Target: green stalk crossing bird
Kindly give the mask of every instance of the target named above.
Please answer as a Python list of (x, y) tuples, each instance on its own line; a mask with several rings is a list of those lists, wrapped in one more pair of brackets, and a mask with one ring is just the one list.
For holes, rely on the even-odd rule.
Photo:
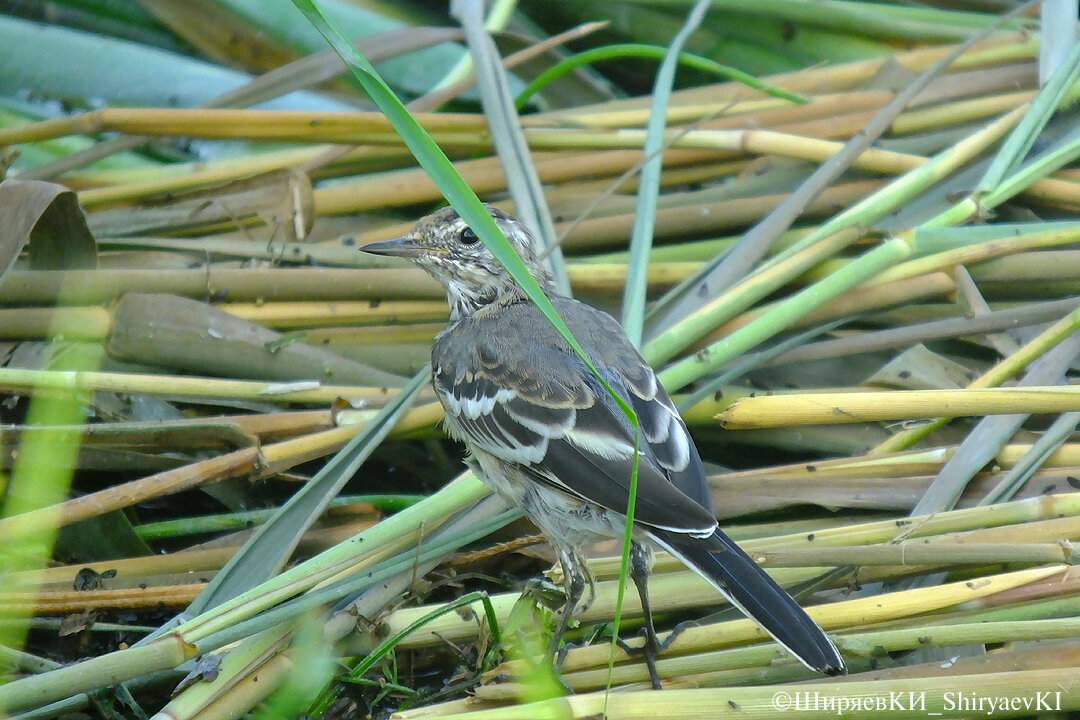
[[(606, 390), (452, 207), (420, 220), (410, 235), (362, 247), (365, 252), (409, 258), (444, 285), (450, 306), (450, 325), (438, 335), (432, 351), (433, 385), (445, 411), (449, 435), (465, 443), (470, 455), (467, 462), (481, 480), (508, 501), (520, 507), (556, 548), (564, 570), (567, 599), (551, 645), (553, 651), (592, 579), (579, 551), (584, 544), (624, 535), (635, 444), (632, 426)], [(534, 238), (520, 222), (500, 210), (487, 209), (606, 382), (638, 415), (641, 434), (631, 569), (646, 618), (645, 655), (654, 687), (661, 687), (654, 663), (660, 647), (653, 627), (647, 592), (653, 545), (664, 548), (690, 566), (809, 668), (830, 675), (845, 673), (845, 663), (831, 640), (788, 594), (718, 528), (699, 455), (685, 425), (655, 375), (611, 316), (560, 294), (537, 256)]]

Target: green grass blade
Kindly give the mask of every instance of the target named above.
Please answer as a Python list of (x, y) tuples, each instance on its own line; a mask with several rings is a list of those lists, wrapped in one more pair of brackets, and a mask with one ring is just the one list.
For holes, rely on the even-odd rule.
[(365, 428), (320, 469), (318, 473), (286, 502), (270, 521), (260, 527), (189, 606), (185, 614), (191, 617), (256, 586), (276, 574), (288, 559), (303, 534), (322, 513), (341, 488), (356, 472), (409, 409), (419, 392), (428, 385), (429, 367), (425, 366), (379, 413)]
[(372, 99), (379, 107), (439, 190), (541, 311), (579, 357), (601, 382), (636, 428), (636, 416), (630, 406), (612, 390), (599, 374), (526, 267), (499, 229), (480, 201), (433, 139), (412, 116), (371, 65), (338, 30), (330, 26), (312, 0), (292, 0), (339, 54)]
[(637, 347), (641, 343), (644, 321), (648, 264), (653, 235), (662, 166), (662, 152), (665, 140), (664, 135), (667, 125), (667, 111), (679, 55), (686, 42), (703, 20), (708, 3), (704, 0), (696, 4), (673, 41), (667, 55), (661, 64), (654, 83), (651, 108), (643, 154), (648, 159), (641, 168), (634, 225), (630, 245), (630, 256), (622, 306), (622, 324), (629, 338)]
[(1006, 176), (1023, 160), (1067, 94), (1080, 77), (1080, 44), (1077, 44), (1033, 101), (1028, 111), (1007, 138), (980, 182), (978, 190), (982, 193), (989, 193), (998, 187)]
[(857, 285), (911, 254), (912, 248), (901, 239), (895, 238), (883, 243), (834, 273), (784, 300), (752, 322), (719, 341), (674, 364), (659, 374), (660, 381), (671, 392), (683, 387), (787, 328), (796, 320), (848, 289)]
[[(580, 67), (606, 61), (617, 61), (632, 57), (662, 60), (670, 54), (668, 48), (642, 43), (622, 43), (586, 50), (564, 59), (542, 72), (521, 91), (515, 100), (515, 106), (520, 111), (527, 105), (530, 99), (548, 85)], [(769, 95), (800, 104), (810, 102), (807, 97), (764, 82), (753, 75), (695, 54), (681, 51), (677, 54), (678, 63), (688, 68), (710, 73), (738, 82)]]
[(450, 11), (461, 21), (474, 62), (478, 88), (481, 94), (485, 116), (507, 185), (514, 202), (516, 216), (535, 232), (544, 247), (552, 249), (545, 259), (560, 292), (570, 295), (570, 285), (561, 249), (557, 245), (557, 238), (550, 212), (547, 207), (543, 189), (520, 125), (504, 70), (494, 44), (484, 26), (481, 3), (477, 0), (455, 0)]

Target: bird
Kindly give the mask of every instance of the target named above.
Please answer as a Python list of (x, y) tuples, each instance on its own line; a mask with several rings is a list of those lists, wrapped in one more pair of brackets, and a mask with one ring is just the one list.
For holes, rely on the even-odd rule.
[(638, 591), (645, 619), (645, 641), (642, 649), (654, 689), (662, 688), (655, 661), (662, 648), (653, 625), (647, 585), (655, 548), (665, 549), (699, 574), (809, 669), (828, 675), (846, 674), (845, 662), (833, 642), (789, 594), (718, 527), (700, 456), (685, 424), (656, 375), (611, 315), (560, 293), (538, 253), (538, 243), (525, 225), (504, 211), (486, 204), (485, 209), (506, 237), (597, 371), (593, 373), (452, 206), (420, 219), (406, 236), (368, 244), (359, 249), (370, 254), (407, 258), (438, 280), (446, 291), (450, 313), (447, 327), (436, 335), (431, 354), (432, 384), (444, 410), (447, 433), (467, 446), (466, 463), (485, 484), (521, 511), (538, 527), (555, 550), (563, 568), (566, 599), (548, 651), (551, 658), (574, 613), (593, 599), (593, 581), (581, 549), (600, 540), (624, 537), (635, 448), (635, 429), (603, 383), (636, 412), (639, 429), (636, 496), (629, 573)]

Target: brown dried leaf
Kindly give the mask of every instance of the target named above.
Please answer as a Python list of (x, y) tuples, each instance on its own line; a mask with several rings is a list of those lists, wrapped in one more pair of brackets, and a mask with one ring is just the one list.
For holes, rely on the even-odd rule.
[(61, 622), (58, 633), (59, 637), (64, 637), (76, 634), (91, 627), (97, 619), (98, 613), (88, 610), (88, 611), (76, 613), (65, 616)]
[(26, 181), (9, 178), (0, 182), (0, 243), (0, 278), (8, 271), (24, 248), (28, 248), (30, 268), (35, 269), (76, 269), (96, 267), (96, 243), (74, 192), (61, 185), (38, 181)]

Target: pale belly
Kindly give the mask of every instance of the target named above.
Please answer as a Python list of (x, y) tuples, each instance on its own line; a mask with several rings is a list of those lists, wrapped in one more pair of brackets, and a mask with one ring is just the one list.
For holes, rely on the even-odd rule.
[(540, 528), (553, 544), (574, 548), (608, 539), (624, 537), (626, 516), (583, 501), (571, 495), (538, 483), (524, 474), (517, 465), (506, 462), (480, 451), (466, 459), (466, 463), (485, 484), (509, 503), (521, 508), (527, 517)]

